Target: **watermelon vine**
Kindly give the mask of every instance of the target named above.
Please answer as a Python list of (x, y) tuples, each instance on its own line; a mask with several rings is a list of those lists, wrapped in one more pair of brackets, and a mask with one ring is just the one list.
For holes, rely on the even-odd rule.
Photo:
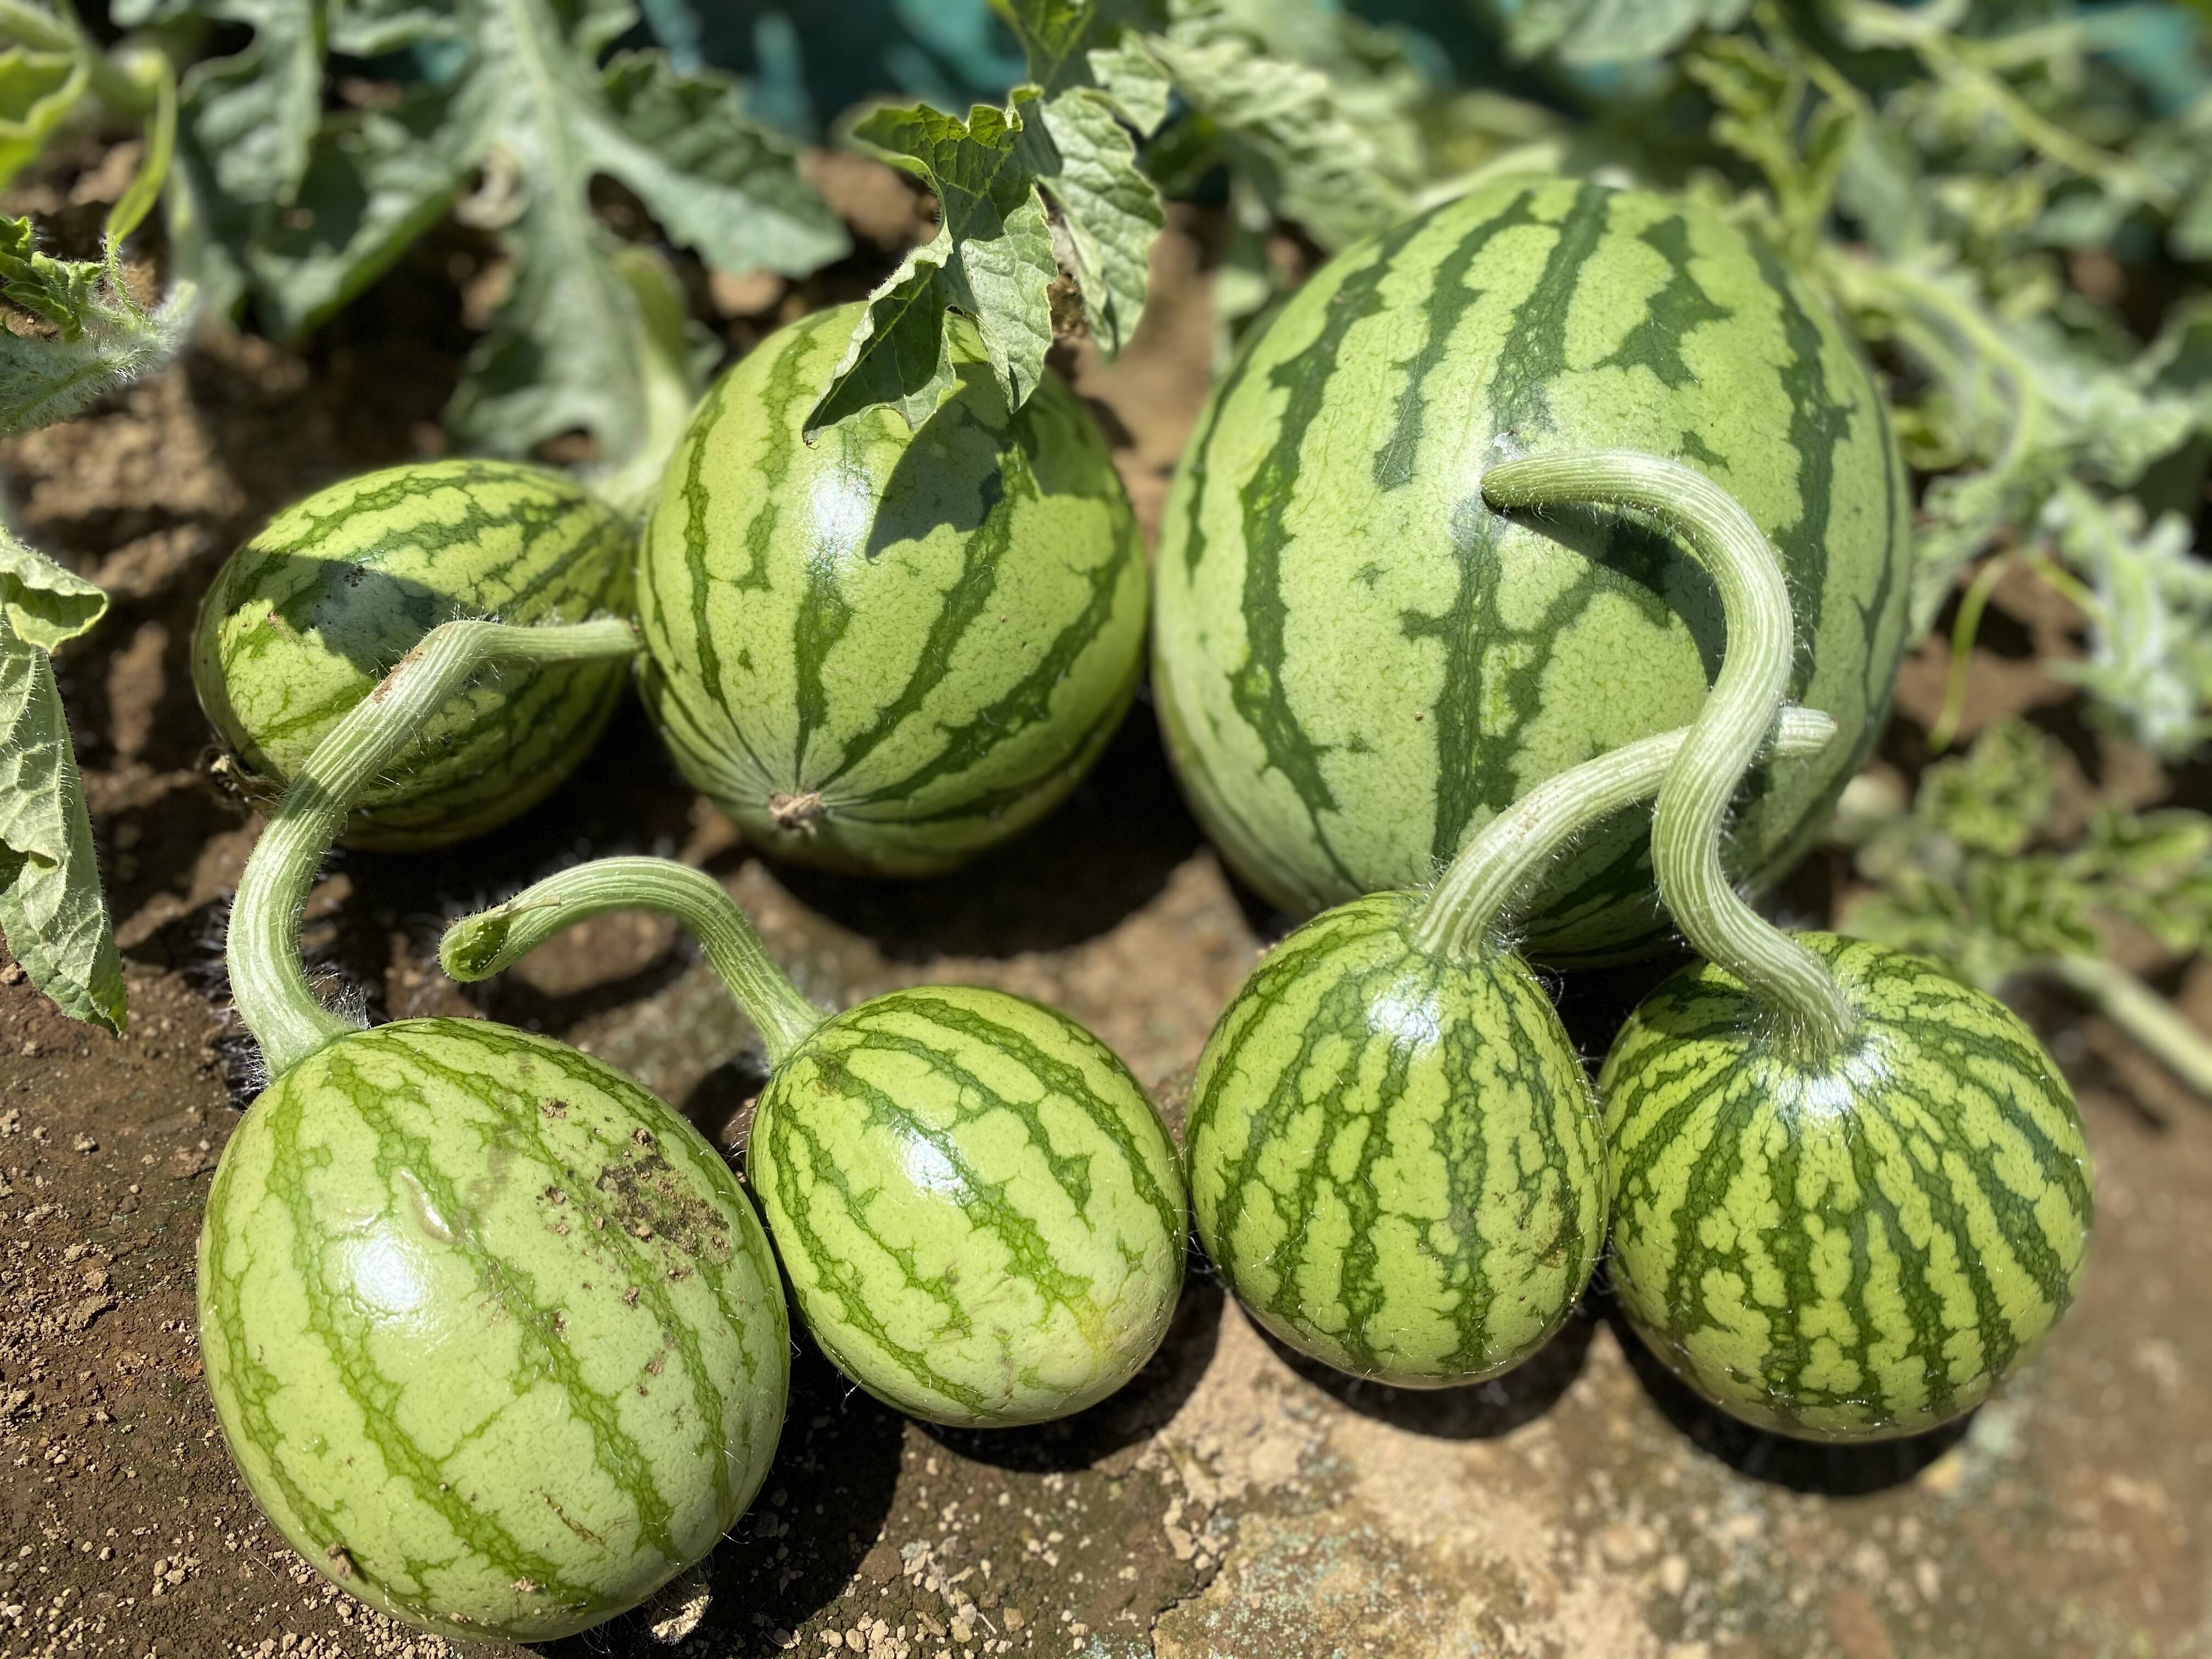
[(1613, 1280), (1629, 1317), (1663, 1360), (1723, 1410), (1784, 1433), (1835, 1440), (1888, 1437), (1936, 1426), (1977, 1405), (2061, 1316), (2080, 1284), (2093, 1208), (2087, 1152), (2070, 1091), (2031, 1033), (2004, 1006), (1919, 959), (1876, 945), (1777, 931), (1741, 900), (1722, 873), (1718, 843), (1729, 801), (1782, 696), (1790, 665), (1790, 597), (1771, 549), (1741, 506), (1696, 470), (1646, 454), (1614, 450), (1505, 461), (1484, 474), (1484, 495), (1502, 510), (1578, 507), (1644, 512), (1680, 532), (1711, 569), (1727, 611), (1728, 653), (1714, 689), (1662, 785), (1652, 830), (1658, 884), (1677, 925), (1706, 960), (1662, 983), (1619, 1032), (1601, 1074), (1613, 1193)]
[(1164, 1122), (1126, 1066), (1091, 1034), (1055, 1010), (990, 988), (932, 985), (894, 991), (832, 1016), (812, 1007), (771, 961), (750, 922), (711, 877), (665, 860), (611, 857), (559, 873), (447, 930), (440, 959), (453, 977), (472, 981), (502, 969), (559, 930), (606, 910), (641, 908), (674, 915), (698, 937), (713, 967), (762, 1034), (771, 1073), (753, 1117), (746, 1166), (807, 1327), (830, 1358), (866, 1391), (914, 1416), (958, 1426), (1009, 1426), (1062, 1417), (1102, 1400), (1132, 1377), (1163, 1340), (1181, 1288), (1188, 1224), (1184, 1188)]
[(233, 915), (228, 955), (236, 1006), (266, 1058), (271, 1079), (226, 1146), (209, 1199), (199, 1247), (198, 1324), (207, 1379), (230, 1451), (256, 1500), (305, 1560), (352, 1594), (426, 1631), (453, 1637), (550, 1638), (577, 1632), (633, 1606), (709, 1550), (749, 1504), (774, 1455), (787, 1388), (787, 1329), (774, 1259), (749, 1202), (715, 1149), (645, 1089), (562, 1043), (476, 1020), (414, 1019), (362, 1030), (316, 1000), (300, 959), (297, 929), (313, 870), (358, 796), (481, 669), (494, 665), (571, 672), (635, 653), (630, 625), (611, 619), (536, 629), (465, 620), (434, 629), (372, 696), (346, 713), (302, 767), (249, 860)]

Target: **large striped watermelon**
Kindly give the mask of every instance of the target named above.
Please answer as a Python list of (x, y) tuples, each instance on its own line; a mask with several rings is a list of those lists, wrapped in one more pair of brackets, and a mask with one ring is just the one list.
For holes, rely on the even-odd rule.
[(643, 543), (639, 614), (651, 660), (643, 683), (649, 705), (684, 773), (770, 852), (807, 863), (885, 874), (939, 871), (1033, 822), (1066, 793), (1110, 737), (1126, 709), (1140, 666), (1147, 571), (1134, 520), (1098, 429), (1064, 385), (1049, 374), (1018, 414), (1010, 415), (970, 327), (950, 319), (964, 358), (960, 390), (916, 433), (887, 407), (853, 415), (806, 446), (800, 433), (850, 334), (859, 306), (811, 315), (772, 336), (714, 385), (672, 459)]
[[(1237, 869), (1272, 901), (1301, 912), (1371, 890), (1420, 885), (1483, 822), (1545, 777), (1624, 742), (1686, 722), (1700, 706), (1723, 642), (1717, 596), (1700, 567), (1660, 533), (1612, 514), (1511, 520), (1484, 506), (1478, 478), (1495, 458), (1558, 450), (1630, 446), (1699, 466), (1741, 500), (1784, 556), (1798, 624), (1795, 700), (1833, 714), (1848, 737), (1823, 761), (1758, 775), (1730, 850), (1742, 872), (1771, 872), (1794, 853), (1867, 754), (1887, 708), (1903, 639), (1909, 493), (1879, 396), (1846, 340), (1773, 255), (1701, 209), (1654, 195), (1533, 177), (1490, 185), (1352, 248), (1322, 268), (1243, 352), (1212, 397), (1170, 495), (1158, 560), (1155, 684), (1170, 747), (1195, 810)], [(1557, 870), (1528, 920), (1531, 951), (1558, 961), (1598, 959), (1637, 950), (1657, 932), (1643, 814), (1628, 813), (1589, 836)]]
[(825, 1021), (777, 1066), (756, 1111), (747, 1169), (808, 1328), (835, 1363), (870, 1393), (917, 1417), (958, 1425), (1012, 1425), (1065, 1415), (1104, 1397), (1136, 1373), (1163, 1338), (1181, 1289), (1188, 1212), (1174, 1148), (1158, 1112), (1114, 1054), (1065, 1015), (999, 991), (929, 986), (891, 993)]
[(1678, 973), (1649, 998), (1618, 1035), (1601, 1075), (1615, 1193), (1611, 1279), (1632, 1321), (1660, 1357), (1707, 1397), (1741, 1419), (1785, 1433), (1815, 1438), (1871, 1438), (1920, 1431), (1972, 1408), (2049, 1330), (2078, 1288), (2092, 1216), (2091, 1168), (2072, 1096), (2031, 1034), (2004, 1006), (1921, 959), (1865, 942), (1814, 933), (1796, 936), (1828, 964), (1862, 1022), (1860, 1036), (1836, 1059), (1802, 1064), (1762, 1038), (1762, 1008), (1732, 975), (1707, 963)]
[(233, 1455), (258, 1503), (306, 1560), (349, 1592), (425, 1629), (458, 1637), (547, 1638), (577, 1631), (631, 1605), (708, 1550), (744, 1510), (767, 1469), (779, 1435), (787, 1382), (787, 1322), (773, 1257), (750, 1203), (723, 1159), (690, 1127), (632, 1081), (560, 1043), (478, 1021), (404, 1021), (340, 1038), (283, 1073), (250, 1109), (222, 1154), (199, 1245), (199, 1330), (207, 1378)]
[(1605, 1142), (1585, 1073), (1545, 993), (1516, 956), (1462, 963), (1430, 954), (1412, 941), (1420, 896), (1394, 891), (1336, 907), (1294, 933), (1265, 959), (1216, 1026), (1199, 1064), (1184, 1136), (1194, 1213), (1200, 1238), (1246, 1308), (1283, 1340), (1346, 1370), (1398, 1385), (1424, 1387), (1479, 1381), (1526, 1358), (1563, 1322), (1587, 1283), (1605, 1238)]
[[(462, 617), (521, 623), (570, 623), (629, 610), (634, 542), (614, 513), (577, 484), (544, 469), (491, 460), (455, 460), (401, 466), (332, 485), (286, 510), (228, 561), (203, 602), (193, 640), (193, 674), (204, 709), (251, 780), (280, 791), (330, 730), (434, 626)], [(613, 661), (543, 671), (477, 685), (444, 710), (355, 809), (343, 839), (356, 846), (390, 849), (440, 846), (504, 823), (556, 787), (588, 750), (618, 701), (628, 670)]]

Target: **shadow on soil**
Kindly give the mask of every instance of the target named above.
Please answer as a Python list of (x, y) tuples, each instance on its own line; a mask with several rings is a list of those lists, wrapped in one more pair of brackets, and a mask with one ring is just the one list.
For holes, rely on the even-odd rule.
[(1200, 834), (1178, 795), (1149, 705), (1140, 701), (1091, 771), (1068, 798), (1037, 826), (949, 875), (924, 879), (879, 880), (779, 866), (777, 876), (800, 902), (875, 942), (887, 957), (917, 963), (945, 956), (1004, 957), (1026, 951), (1063, 949), (1103, 933), (1159, 894), (1172, 871), (1200, 845)]
[(1963, 1437), (1973, 1414), (1924, 1434), (1869, 1443), (1833, 1444), (1794, 1439), (1747, 1425), (1707, 1403), (1677, 1378), (1637, 1336), (1611, 1297), (1600, 1299), (1602, 1316), (1613, 1327), (1623, 1352), (1648, 1395), (1669, 1422), (1700, 1448), (1742, 1475), (1796, 1492), (1835, 1497), (1868, 1496), (1908, 1482)]
[(1198, 1384), (1217, 1346), (1224, 1298), (1219, 1284), (1193, 1271), (1187, 1281), (1173, 1321), (1158, 1351), (1131, 1382), (1104, 1401), (1070, 1418), (1015, 1430), (963, 1430), (924, 1424), (918, 1426), (948, 1449), (968, 1460), (1014, 1470), (1039, 1473), (1069, 1472), (1091, 1467), (1151, 1437), (1171, 1419)]
[(1352, 1410), (1407, 1431), (1450, 1440), (1487, 1439), (1510, 1433), (1549, 1412), (1583, 1370), (1595, 1328), (1595, 1318), (1580, 1306), (1543, 1348), (1510, 1370), (1480, 1383), (1432, 1389), (1397, 1387), (1354, 1376), (1295, 1351), (1255, 1323), (1276, 1355), (1304, 1381)]
[[(443, 925), (461, 915), (500, 902), (536, 879), (586, 859), (629, 854), (675, 854), (690, 832), (695, 795), (678, 777), (637, 700), (627, 696), (592, 751), (553, 794), (505, 826), (454, 848), (393, 854), (338, 849), (329, 868), (350, 878), (354, 887), (317, 956), (372, 987), (380, 984), (389, 963), (391, 930), (401, 927), (420, 941), (432, 957)], [(558, 1027), (650, 993), (689, 965), (680, 955), (670, 955), (634, 975), (598, 985), (578, 995), (549, 998), (512, 975), (497, 977), (471, 995), (490, 1018), (517, 1025), (538, 1020)]]

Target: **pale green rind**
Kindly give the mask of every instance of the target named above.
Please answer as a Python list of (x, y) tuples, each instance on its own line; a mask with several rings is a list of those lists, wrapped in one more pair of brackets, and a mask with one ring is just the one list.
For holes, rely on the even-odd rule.
[(940, 871), (1023, 829), (1065, 797), (1109, 740), (1127, 706), (1141, 665), (1148, 575), (1134, 518), (1097, 428), (1064, 385), (1048, 374), (1018, 415), (1010, 416), (978, 347), (960, 356), (961, 389), (915, 433), (890, 409), (862, 410), (805, 444), (800, 427), (833, 370), (859, 308), (852, 306), (806, 317), (772, 337), (717, 381), (672, 461), (642, 544), (638, 586), (647, 702), (683, 772), (771, 854), (829, 867), (899, 875)]
[(1562, 1324), (1583, 1290), (1603, 1246), (1607, 1204), (1604, 1139), (1588, 1079), (1549, 1000), (1517, 957), (1455, 964), (1413, 946), (1419, 896), (1387, 892), (1334, 908), (1289, 936), (1263, 961), (1218, 1024), (1199, 1062), (1184, 1140), (1197, 1234), (1242, 1302), (1270, 1330), (1297, 1349), (1352, 1373), (1401, 1386), (1437, 1387), (1482, 1380), (1527, 1358)]
[[(1740, 498), (1783, 556), (1800, 633), (1792, 699), (1834, 715), (1845, 735), (1828, 755), (1760, 769), (1731, 849), (1747, 874), (1785, 864), (1863, 761), (1886, 714), (1904, 634), (1911, 508), (1901, 464), (1875, 386), (1846, 338), (1773, 257), (1703, 210), (1652, 195), (1565, 180), (1522, 178), (1486, 186), (1357, 246), (1319, 270), (1230, 368), (1186, 451), (1165, 514), (1158, 570), (1154, 684), (1171, 753), (1198, 815), (1242, 876), (1294, 913), (1429, 880), (1473, 831), (1539, 781), (1598, 753), (1692, 719), (1719, 659), (1723, 631), (1713, 586), (1693, 559), (1650, 528), (1595, 514), (1508, 520), (1482, 504), (1479, 479), (1492, 461), (1517, 453), (1631, 446), (1698, 466)], [(1626, 813), (1593, 831), (1555, 868), (1528, 915), (1529, 948), (1551, 961), (1589, 961), (1636, 951), (1659, 936), (1644, 813)]]
[(1758, 1006), (1734, 978), (1707, 963), (1676, 974), (1647, 1000), (1619, 1034), (1601, 1076), (1615, 1194), (1611, 1278), (1626, 1311), (1658, 1356), (1713, 1403), (1756, 1425), (1811, 1439), (1871, 1439), (1919, 1432), (1967, 1412), (2039, 1344), (2079, 1289), (2093, 1212), (2091, 1164), (2071, 1092), (2025, 1025), (2002, 1004), (1921, 959), (1864, 942), (1813, 933), (1796, 936), (1828, 963), (1863, 1022), (1862, 1037), (1838, 1060), (1806, 1066), (1771, 1050), (1759, 1036)]
[(673, 1112), (618, 1073), (550, 1040), (473, 1021), (416, 1019), (343, 1037), (286, 1073), (253, 1103), (223, 1152), (201, 1235), (198, 1306), (205, 1372), (229, 1446), (256, 1500), (304, 1559), (348, 1591), (424, 1629), (454, 1637), (547, 1638), (575, 1632), (631, 1606), (710, 1548), (750, 1502), (775, 1453), (787, 1388), (788, 1329), (774, 1259), (750, 1203), (721, 1157)]
[[(436, 625), (464, 617), (521, 624), (574, 623), (629, 610), (634, 551), (629, 531), (609, 507), (575, 483), (544, 469), (501, 461), (457, 460), (395, 467), (333, 485), (284, 511), (225, 564), (202, 605), (193, 641), (193, 675), (204, 710), (249, 773), (274, 790), (289, 782), (330, 728)], [(612, 662), (507, 675), (472, 688), (439, 716), (353, 812), (343, 840), (355, 846), (399, 850), (445, 845), (504, 823), (554, 789), (589, 750), (619, 700), (628, 670)]]
[(1180, 1170), (1164, 1124), (1140, 1087), (1109, 1049), (1065, 1015), (1000, 992), (930, 986), (892, 993), (831, 1018), (795, 1049), (763, 1092), (753, 1125), (747, 1167), (806, 1326), (831, 1359), (865, 1389), (913, 1416), (957, 1425), (1010, 1425), (1065, 1416), (1105, 1397), (1139, 1370), (1164, 1336), (1182, 1285), (1188, 1213)]

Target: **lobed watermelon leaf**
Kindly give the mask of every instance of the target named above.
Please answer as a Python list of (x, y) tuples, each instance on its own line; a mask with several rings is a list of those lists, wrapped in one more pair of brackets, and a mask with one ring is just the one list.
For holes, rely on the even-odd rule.
[(744, 117), (736, 82), (720, 74), (678, 75), (659, 54), (619, 54), (600, 71), (594, 60), (608, 38), (632, 17), (628, 5), (600, 5), (571, 28), (559, 25), (547, 0), (484, 0), (472, 30), (471, 63), (454, 94), (472, 103), (471, 148), (477, 159), (503, 156), (508, 197), (497, 213), (517, 269), (512, 292), (471, 359), (447, 416), (458, 437), (494, 453), (515, 453), (571, 427), (593, 431), (616, 463), (635, 455), (649, 396), (639, 366), (651, 349), (646, 319), (616, 259), (614, 239), (589, 210), (590, 180), (602, 173), (630, 187), (672, 236), (718, 269), (802, 274), (842, 255), (845, 232), (795, 171), (795, 151)]
[(1109, 358), (1128, 342), (1143, 312), (1149, 247), (1165, 223), (1158, 188), (1138, 167), (1137, 139), (1158, 128), (1168, 108), (1169, 77), (1135, 33), (1088, 0), (1001, 0), (1000, 9), (1021, 44), (1030, 78), (1002, 108), (978, 104), (965, 122), (925, 105), (877, 108), (854, 126), (853, 137), (921, 179), (941, 204), (940, 229), (874, 292), (829, 386), (805, 424), (807, 440), (858, 409), (888, 404), (917, 427), (951, 395), (957, 383), (945, 313), (957, 310), (974, 322), (1010, 407), (1019, 408), (1036, 385), (1054, 334), (1054, 292), (1066, 266), (1091, 335)]
[[(977, 325), (1001, 387), (1017, 408), (1033, 388), (1054, 334), (1072, 326), (1053, 303), (1063, 274), (1090, 334), (1109, 358), (1127, 343), (1143, 312), (1149, 248), (1165, 222), (1157, 170), (1188, 181), (1223, 162), (1261, 215), (1299, 222), (1325, 247), (1335, 248), (1385, 224), (1405, 209), (1421, 146), (1408, 110), (1419, 81), (1398, 46), (1358, 20), (1299, 9), (1283, 15), (1249, 0), (994, 0), (1023, 49), (1029, 77), (1004, 107), (978, 104), (965, 122), (924, 104), (877, 109), (854, 125), (852, 137), (927, 184), (944, 207), (940, 230), (880, 287), (805, 428), (808, 439), (858, 409), (888, 404), (917, 424), (939, 408), (954, 382), (943, 316), (959, 310)], [(1139, 154), (1168, 119), (1171, 94), (1183, 108), (1158, 155)]]
[(1217, 0), (1178, 0), (1168, 28), (1146, 39), (1146, 48), (1167, 70), (1176, 90), (1212, 131), (1212, 151), (1255, 190), (1273, 216), (1302, 225), (1324, 249), (1334, 251), (1390, 222), (1406, 210), (1409, 199), (1389, 150), (1411, 145), (1391, 143), (1392, 119), (1358, 118), (1352, 106), (1358, 62), (1350, 52), (1339, 69), (1347, 85), (1316, 64), (1275, 55), (1250, 9)]
[(1518, 57), (1531, 58), (1553, 52), (1565, 62), (1579, 64), (1620, 64), (1656, 57), (1674, 48), (1700, 27), (1725, 28), (1735, 26), (1749, 9), (1749, 0), (1525, 0), (1510, 9), (1507, 33), (1509, 47)]
[[(635, 459), (649, 421), (651, 325), (618, 259), (618, 242), (590, 210), (591, 181), (605, 174), (632, 190), (672, 239), (720, 270), (803, 274), (840, 258), (848, 246), (842, 226), (797, 171), (797, 150), (744, 114), (739, 82), (719, 71), (677, 72), (660, 52), (605, 54), (637, 17), (628, 0), (358, 0), (326, 8), (310, 0), (118, 0), (118, 21), (155, 25), (205, 19), (252, 27), (240, 52), (197, 64), (185, 82), (181, 180), (170, 198), (171, 234), (183, 264), (223, 311), (251, 299), (264, 324), (284, 339), (300, 339), (355, 297), (448, 209), (500, 234), (514, 268), (512, 283), (447, 413), (456, 435), (477, 448), (513, 455), (570, 428), (592, 432), (611, 464)], [(420, 71), (392, 103), (326, 108), (327, 53), (367, 57), (409, 52)]]
[[(21, 590), (0, 565), (0, 591), (11, 601), (0, 609), (0, 936), (37, 986), (66, 1012), (120, 1034), (126, 1021), (125, 992), (118, 955), (101, 892), (86, 803), (52, 665), (46, 651), (17, 630), (11, 619), (21, 612), (13, 601)], [(9, 539), (0, 552), (16, 570), (37, 561)]]
[[(39, 154), (55, 131), (71, 114), (90, 88), (90, 64), (57, 19), (52, 40), (26, 40), (20, 35), (0, 53), (0, 187), (13, 180), (21, 168)], [(27, 20), (33, 31), (46, 21), (45, 14), (33, 11)]]
[(958, 382), (945, 313), (957, 309), (973, 321), (1009, 408), (1018, 409), (1040, 381), (1053, 335), (1048, 289), (1059, 274), (1045, 210), (1019, 140), (1039, 99), (1036, 88), (1024, 87), (1003, 111), (979, 104), (965, 123), (925, 106), (875, 110), (855, 126), (853, 137), (927, 181), (942, 204), (939, 234), (913, 251), (870, 299), (823, 395), (805, 420), (804, 434), (808, 442), (846, 416), (868, 407), (888, 404), (917, 429), (956, 391)]

